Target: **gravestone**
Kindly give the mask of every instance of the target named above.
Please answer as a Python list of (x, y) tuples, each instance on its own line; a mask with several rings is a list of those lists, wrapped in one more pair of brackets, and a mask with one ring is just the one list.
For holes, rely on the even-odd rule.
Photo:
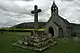
[(15, 46), (17, 46), (22, 48), (29, 49), (38, 51), (42, 51), (50, 47), (55, 44), (56, 44), (56, 41), (54, 41), (52, 35), (51, 34), (43, 33), (39, 34), (41, 33), (37, 33), (38, 31), (38, 12), (41, 12), (41, 9), (38, 9), (37, 5), (35, 5), (34, 8), (35, 10), (30, 12), (33, 14), (34, 14), (34, 22), (35, 22), (34, 26), (34, 30), (33, 33), (34, 31), (33, 35), (27, 36), (22, 39), (23, 40), (18, 40), (17, 43), (12, 44)]

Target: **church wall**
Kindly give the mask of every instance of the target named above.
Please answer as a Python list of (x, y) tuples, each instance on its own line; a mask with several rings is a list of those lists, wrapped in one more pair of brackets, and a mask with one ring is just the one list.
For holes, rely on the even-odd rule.
[(69, 36), (73, 35), (72, 34), (72, 28), (68, 28), (68, 30), (67, 28)]
[(67, 32), (69, 32), (69, 31), (67, 27), (67, 24), (57, 15), (53, 15), (52, 18), (53, 22), (55, 22), (62, 28), (64, 36), (69, 36), (71, 34)]
[(72, 28), (72, 34), (76, 33), (80, 33), (80, 25), (73, 25)]
[(63, 31), (60, 27), (59, 30), (59, 37), (63, 37)]
[(66, 26), (66, 25), (62, 19), (60, 19), (58, 15), (53, 15), (52, 19), (54, 23), (55, 21), (60, 27), (65, 28)]

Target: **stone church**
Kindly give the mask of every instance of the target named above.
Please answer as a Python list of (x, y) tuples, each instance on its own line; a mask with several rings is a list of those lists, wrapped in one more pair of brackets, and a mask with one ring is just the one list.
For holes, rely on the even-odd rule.
[(55, 5), (55, 1), (54, 1), (51, 7), (51, 16), (49, 20), (47, 22), (45, 26), (46, 27), (45, 32), (49, 33), (47, 34), (51, 33), (53, 37), (67, 36), (75, 35), (78, 34), (78, 36), (80, 32), (79, 28), (80, 30), (80, 24), (76, 24), (70, 23), (65, 19), (60, 16), (59, 16), (58, 12), (58, 8), (56, 4)]

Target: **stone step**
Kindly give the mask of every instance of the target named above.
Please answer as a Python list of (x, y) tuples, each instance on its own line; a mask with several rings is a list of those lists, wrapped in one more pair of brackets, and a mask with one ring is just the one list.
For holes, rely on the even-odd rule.
[(56, 44), (57, 42), (55, 40), (54, 42), (47, 45), (39, 48), (35, 47), (32, 47), (19, 44), (15, 43), (13, 45), (21, 48), (34, 50), (37, 51), (42, 51)]

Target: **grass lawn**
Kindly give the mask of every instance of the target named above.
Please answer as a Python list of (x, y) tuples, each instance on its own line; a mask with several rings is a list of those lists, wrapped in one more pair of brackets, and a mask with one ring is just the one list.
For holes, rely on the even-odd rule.
[(26, 50), (18, 47), (14, 47), (12, 44), (17, 40), (21, 38), (21, 37), (25, 35), (29, 35), (29, 33), (25, 32), (4, 32), (4, 34), (1, 34), (0, 32), (0, 53), (80, 53), (80, 42), (73, 41), (72, 39), (67, 40), (63, 40), (62, 38), (57, 39), (57, 43), (59, 44), (53, 46), (42, 52), (38, 52), (30, 50)]

